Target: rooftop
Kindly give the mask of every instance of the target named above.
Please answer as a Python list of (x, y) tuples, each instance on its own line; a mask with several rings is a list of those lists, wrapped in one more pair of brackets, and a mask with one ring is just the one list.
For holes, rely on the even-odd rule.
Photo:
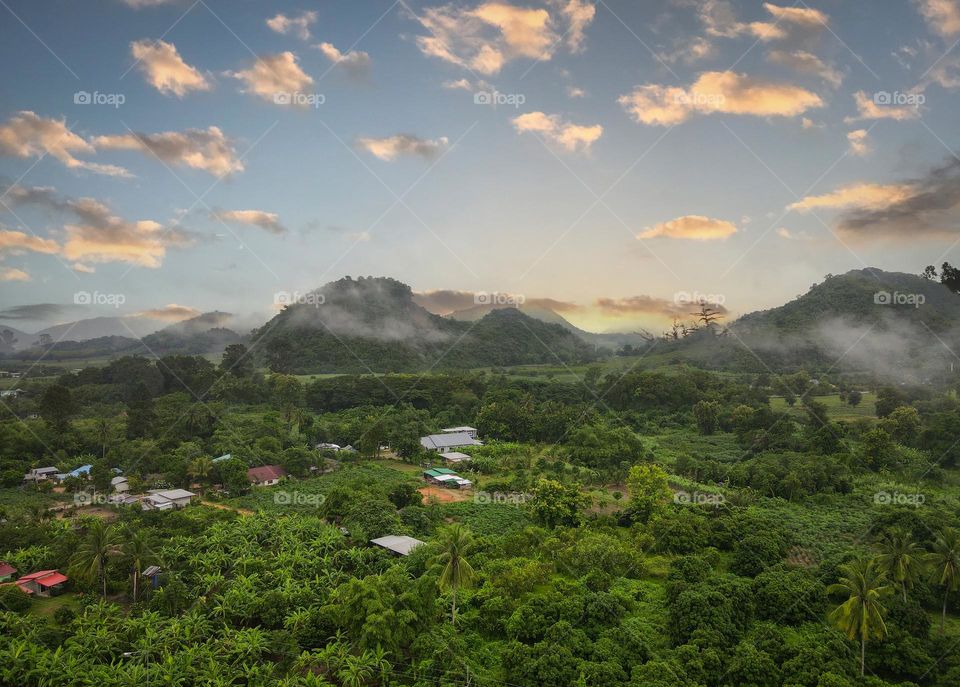
[(457, 432), (455, 433), (433, 434), (421, 438), (420, 442), (423, 447), (429, 450), (443, 450), (449, 448), (455, 448), (463, 446), (476, 446), (483, 445), (481, 441), (475, 439), (466, 432)]
[(370, 542), (404, 556), (409, 555), (413, 549), (425, 543), (425, 542), (408, 536), (396, 535), (389, 535), (372, 539), (371, 538)]

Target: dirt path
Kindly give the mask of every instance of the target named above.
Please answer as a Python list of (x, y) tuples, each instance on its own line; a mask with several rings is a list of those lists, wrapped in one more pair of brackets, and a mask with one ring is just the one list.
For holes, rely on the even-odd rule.
[(472, 492), (468, 491), (449, 489), (433, 486), (425, 486), (417, 490), (424, 498), (425, 503), (429, 503), (433, 499), (440, 503), (451, 502), (460, 502), (472, 500)]
[(218, 509), (232, 511), (244, 516), (248, 516), (255, 515), (255, 512), (249, 509), (242, 508), (206, 501), (200, 501), (201, 505), (203, 505)]

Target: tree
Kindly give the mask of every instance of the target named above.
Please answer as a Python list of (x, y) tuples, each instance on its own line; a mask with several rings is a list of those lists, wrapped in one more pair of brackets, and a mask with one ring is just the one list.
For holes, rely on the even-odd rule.
[(960, 269), (955, 268), (947, 262), (944, 262), (941, 267), (940, 283), (945, 286), (955, 293), (960, 293)]
[(248, 356), (248, 349), (242, 344), (230, 344), (224, 350), (221, 360), (220, 369), (223, 373), (238, 377), (247, 377), (253, 374), (254, 370), (254, 363), (252, 357)]
[(462, 588), (469, 588), (472, 584), (475, 577), (475, 572), (466, 558), (473, 545), (473, 536), (470, 530), (459, 524), (454, 524), (442, 529), (439, 534), (437, 541), (440, 547), (440, 552), (435, 559), (436, 563), (444, 566), (437, 584), (441, 592), (448, 592), (452, 593), (451, 622), (455, 626), (457, 607), (457, 593)]
[(201, 485), (206, 484), (214, 469), (214, 464), (211, 458), (208, 456), (201, 455), (188, 462), (187, 469), (187, 473), (191, 479), (200, 483)]
[(78, 548), (70, 559), (70, 567), (72, 574), (81, 579), (91, 580), (95, 579), (102, 584), (102, 597), (106, 597), (107, 588), (106, 581), (106, 566), (109, 558), (119, 554), (119, 538), (117, 530), (113, 526), (107, 525), (101, 518), (95, 518), (88, 526), (87, 531)]
[(907, 591), (921, 575), (923, 566), (922, 559), (924, 553), (922, 548), (907, 531), (896, 529), (885, 534), (879, 543), (880, 552), (877, 558), (877, 564), (880, 570), (884, 572), (889, 579), (900, 585), (904, 603), (907, 598)]
[(897, 442), (908, 446), (913, 445), (920, 435), (922, 425), (919, 413), (916, 408), (909, 406), (899, 406), (893, 410), (882, 420), (881, 425)]
[(528, 505), (535, 519), (541, 524), (552, 529), (559, 525), (576, 526), (580, 519), (580, 512), (588, 503), (588, 498), (580, 492), (579, 485), (574, 484), (568, 486), (554, 480), (539, 479), (532, 491), (532, 498), (528, 501)]
[(151, 431), (156, 420), (153, 397), (145, 383), (138, 382), (127, 404), (127, 422), (126, 435), (130, 439), (146, 437)]
[(46, 388), (40, 400), (40, 414), (54, 432), (62, 433), (68, 430), (70, 417), (74, 414), (75, 408), (70, 389), (60, 384), (52, 384)]
[(702, 435), (711, 435), (716, 431), (719, 421), (719, 414), (720, 408), (717, 402), (701, 400), (693, 406), (693, 414), (699, 430)]
[(934, 265), (927, 265), (924, 269), (920, 276), (925, 279), (934, 280), (938, 277), (936, 269)]
[(639, 521), (647, 522), (651, 516), (662, 510), (672, 497), (672, 492), (669, 486), (669, 476), (663, 469), (656, 465), (648, 464), (640, 464), (631, 467), (626, 482), (630, 495), (630, 510)]
[(856, 407), (861, 403), (863, 396), (862, 392), (858, 390), (851, 390), (847, 395), (847, 403), (852, 407)]
[(944, 528), (937, 536), (932, 546), (932, 550), (926, 558), (934, 581), (944, 589), (941, 623), (941, 633), (945, 632), (945, 620), (949, 593), (960, 588), (960, 532), (953, 528)]
[(155, 555), (152, 549), (146, 532), (139, 530), (133, 530), (128, 532), (121, 549), (122, 553), (130, 560), (133, 580), (133, 601), (137, 602), (138, 598), (140, 574), (144, 567), (154, 559)]
[(849, 598), (829, 613), (829, 619), (851, 640), (860, 639), (860, 674), (862, 678), (865, 673), (865, 643), (871, 638), (883, 639), (886, 635), (886, 626), (884, 620), (886, 609), (881, 601), (891, 591), (884, 573), (870, 559), (859, 559), (840, 566), (841, 578), (827, 589), (828, 594), (847, 594)]

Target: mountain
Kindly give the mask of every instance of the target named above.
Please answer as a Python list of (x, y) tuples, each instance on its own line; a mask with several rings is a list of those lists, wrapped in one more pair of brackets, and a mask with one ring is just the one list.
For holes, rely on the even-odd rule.
[(445, 316), (451, 319), (469, 322), (474, 322), (497, 310), (515, 308), (531, 318), (550, 324), (556, 324), (573, 333), (585, 342), (591, 345), (612, 350), (620, 349), (625, 345), (640, 346), (645, 344), (645, 340), (640, 335), (628, 332), (620, 333), (599, 333), (589, 332), (578, 328), (552, 309), (542, 306), (523, 303), (516, 306), (493, 304), (481, 304), (465, 309), (452, 312)]
[(8, 325), (0, 324), (0, 353), (8, 353), (29, 346), (29, 342), (35, 341), (35, 335), (27, 333)]
[(241, 342), (242, 338), (238, 333), (223, 326), (231, 321), (234, 317), (229, 313), (213, 311), (168, 326), (143, 338), (143, 345), (158, 354), (175, 354), (192, 355), (212, 353), (221, 353), (228, 345)]
[(264, 361), (274, 369), (295, 372), (347, 372), (413, 371), (438, 368), (459, 368), (584, 361), (596, 357), (595, 350), (562, 326), (538, 321), (515, 309), (495, 310), (470, 323), (433, 314), (414, 302), (411, 287), (393, 279), (374, 277), (354, 279), (347, 277), (300, 296), (251, 336), (264, 353)]
[(63, 341), (73, 341), (78, 342), (105, 337), (124, 337), (131, 338), (142, 337), (160, 329), (165, 325), (166, 321), (143, 317), (124, 316), (119, 317), (99, 317), (84, 319), (48, 327), (37, 332), (30, 341), (30, 345), (38, 340), (44, 335), (49, 335), (54, 342)]
[(948, 372), (960, 361), (952, 352), (960, 350), (960, 296), (940, 283), (910, 274), (868, 268), (829, 276), (795, 299), (781, 306), (744, 315), (733, 323), (721, 337), (719, 329), (704, 330), (667, 348), (683, 359), (707, 367), (761, 371), (779, 371), (800, 369), (868, 372), (893, 379), (923, 382)]

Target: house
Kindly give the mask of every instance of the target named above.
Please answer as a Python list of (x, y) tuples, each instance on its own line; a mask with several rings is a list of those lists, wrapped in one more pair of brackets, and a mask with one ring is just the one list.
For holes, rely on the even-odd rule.
[(322, 442), (315, 445), (315, 450), (328, 450), (332, 451), (337, 452), (341, 450), (341, 446), (334, 443), (330, 443)]
[(141, 506), (143, 510), (170, 510), (186, 507), (196, 495), (189, 491), (182, 489), (172, 489), (170, 490), (152, 490), (145, 496), (141, 502)]
[(453, 432), (451, 433), (435, 434), (421, 437), (420, 442), (424, 449), (442, 453), (452, 449), (473, 446), (480, 446), (484, 444), (465, 432)]
[(0, 561), (0, 582), (8, 582), (13, 578), (17, 571), (13, 566), (3, 561)]
[(433, 483), (450, 488), (467, 488), (472, 486), (472, 482), (461, 477), (452, 470), (445, 468), (434, 468), (424, 472), (423, 475), (426, 480)]
[(369, 540), (373, 544), (379, 546), (399, 555), (405, 556), (409, 555), (412, 550), (426, 542), (408, 536), (394, 535), (389, 535)]
[(247, 471), (247, 476), (252, 485), (260, 487), (265, 486), (270, 486), (278, 484), (283, 478), (287, 476), (287, 472), (279, 465), (268, 465), (250, 468)]
[(456, 474), (454, 471), (448, 468), (432, 468), (423, 472), (423, 477), (428, 481), (436, 481), (437, 477), (444, 475), (449, 475)]
[(67, 473), (59, 473), (55, 476), (59, 482), (71, 477), (78, 478), (85, 478), (89, 476), (89, 473), (93, 465), (87, 464), (79, 467)]
[(45, 597), (56, 595), (63, 591), (65, 584), (69, 578), (56, 570), (46, 570), (37, 572), (21, 577), (16, 582), (17, 586), (27, 594)]
[(162, 572), (160, 566), (153, 565), (145, 569), (141, 574), (142, 577), (147, 578), (151, 580), (151, 586), (156, 589), (159, 585), (159, 577)]
[(43, 481), (51, 478), (58, 473), (58, 469), (55, 467), (41, 467), (32, 469), (25, 475), (24, 479), (28, 481)]
[(0, 391), (0, 398), (11, 398), (16, 399), (20, 397), (24, 392), (20, 389), (9, 389)]
[(115, 494), (116, 493), (123, 493), (129, 491), (130, 488), (129, 483), (127, 478), (123, 476), (116, 476), (111, 479), (111, 486)]
[(472, 461), (469, 455), (459, 452), (452, 451), (439, 454), (447, 463), (454, 464)]
[(112, 504), (119, 505), (132, 505), (140, 502), (140, 497), (126, 493), (120, 493), (114, 494), (108, 497), (108, 501)]
[(447, 428), (441, 429), (441, 433), (446, 434), (460, 434), (458, 433), (468, 434), (471, 438), (476, 439), (477, 437), (477, 429), (472, 427), (466, 426), (462, 426), (458, 427)]

